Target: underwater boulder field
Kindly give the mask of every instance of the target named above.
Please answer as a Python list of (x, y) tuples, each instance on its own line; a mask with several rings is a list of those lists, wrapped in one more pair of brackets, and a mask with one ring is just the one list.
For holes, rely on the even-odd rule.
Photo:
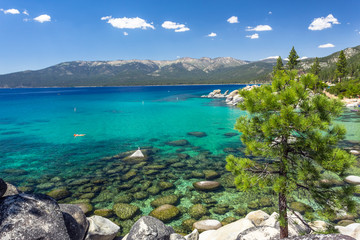
[[(219, 86), (207, 85), (203, 86), (122, 87), (106, 88), (5, 89), (0, 89), (0, 140), (2, 148), (0, 171), (3, 179), (15, 185), (23, 192), (47, 194), (62, 203), (76, 203), (89, 215), (95, 214), (106, 217), (121, 226), (122, 235), (127, 233), (136, 220), (145, 215), (155, 216), (173, 227), (178, 232), (189, 232), (195, 220), (213, 218), (225, 224), (241, 218), (251, 211), (261, 209), (270, 214), (277, 209), (277, 196), (268, 191), (242, 193), (235, 188), (232, 175), (225, 168), (225, 157), (229, 154), (241, 156), (243, 147), (240, 140), (240, 135), (234, 128), (235, 120), (246, 113), (235, 107), (227, 106), (222, 99), (199, 98), (219, 87), (224, 92), (244, 87), (244, 85), (225, 85)], [(341, 143), (345, 148), (359, 150), (360, 128), (360, 114), (346, 109), (343, 115), (338, 121), (346, 126), (348, 132), (346, 141)], [(304, 213), (317, 213), (306, 201), (297, 199), (295, 195), (291, 201), (293, 207)], [(140, 147), (144, 157), (128, 157)], [(360, 175), (359, 163), (349, 174)], [(334, 186), (345, 183), (332, 179)]]

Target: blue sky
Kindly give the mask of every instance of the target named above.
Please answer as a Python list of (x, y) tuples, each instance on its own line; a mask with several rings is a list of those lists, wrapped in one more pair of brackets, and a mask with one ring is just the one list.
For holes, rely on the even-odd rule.
[(321, 57), (345, 48), (360, 45), (360, 0), (333, 1), (311, 0), (298, 1), (240, 0), (174, 0), (170, 1), (150, 0), (133, 1), (113, 0), (61, 0), (1, 0), (0, 5), (0, 44), (1, 48), (0, 63), (0, 74), (24, 70), (34, 70), (44, 68), (64, 61), (85, 60), (149, 59), (156, 60), (173, 60), (180, 57), (233, 57), (239, 59), (252, 61), (280, 55), (285, 59), (293, 45), (301, 57)]

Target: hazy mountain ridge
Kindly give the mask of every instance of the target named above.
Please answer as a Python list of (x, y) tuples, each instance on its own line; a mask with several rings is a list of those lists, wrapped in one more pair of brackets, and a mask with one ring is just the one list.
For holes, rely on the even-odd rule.
[[(74, 61), (61, 63), (44, 69), (33, 71), (25, 71), (2, 75), (0, 75), (0, 87), (4, 88), (29, 87), (65, 87), (88, 86), (113, 86), (136, 85), (165, 85), (188, 84), (212, 84), (235, 83), (258, 83), (270, 81), (270, 76), (277, 59), (266, 59), (259, 61), (252, 62), (235, 59), (230, 57), (209, 58), (205, 58), (196, 59), (187, 57), (174, 60), (126, 60), (104, 61)], [(324, 73), (324, 78), (330, 77), (335, 69), (339, 51), (327, 56), (318, 59)], [(350, 48), (344, 50), (350, 64), (358, 64), (360, 61), (360, 46)], [(309, 70), (314, 61), (314, 57), (300, 61), (299, 67), (305, 71)]]

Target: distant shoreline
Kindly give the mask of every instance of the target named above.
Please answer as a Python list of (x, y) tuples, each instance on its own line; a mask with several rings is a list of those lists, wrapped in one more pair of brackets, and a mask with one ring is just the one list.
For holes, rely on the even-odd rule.
[(104, 88), (123, 87), (148, 87), (165, 86), (163, 87), (170, 86), (217, 86), (236, 85), (256, 85), (267, 84), (265, 83), (256, 83), (258, 84), (252, 83), (246, 83), (248, 84), (242, 83), (228, 83), (224, 84), (185, 84), (165, 85), (133, 85), (113, 86), (77, 86), (67, 87), (61, 86), (63, 87), (58, 86), (50, 87), (22, 87), (8, 88), (0, 87), (0, 89), (36, 89), (55, 88)]

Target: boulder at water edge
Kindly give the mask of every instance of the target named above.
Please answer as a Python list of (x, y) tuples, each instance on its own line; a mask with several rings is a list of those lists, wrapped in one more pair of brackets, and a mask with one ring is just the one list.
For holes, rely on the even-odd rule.
[(277, 228), (266, 226), (257, 226), (248, 229), (242, 232), (237, 236), (236, 240), (258, 240), (263, 239), (261, 240), (279, 239), (279, 231)]
[(167, 240), (169, 239), (171, 234), (175, 232), (171, 227), (165, 225), (164, 223), (157, 219), (153, 217), (149, 216), (143, 216), (133, 225), (127, 237), (126, 236), (126, 240)]
[(70, 240), (70, 238), (64, 222), (63, 215), (58, 204), (51, 198), (45, 195), (37, 194), (32, 195), (28, 194), (19, 194), (6, 197), (0, 198), (0, 239), (41, 239), (64, 240)]
[(86, 236), (85, 240), (113, 240), (120, 229), (121, 228), (108, 219), (105, 218), (100, 216), (95, 215), (86, 219), (89, 221), (89, 225), (88, 232)]
[(235, 240), (239, 234), (247, 229), (251, 228), (255, 226), (249, 219), (244, 218), (234, 222), (226, 225), (216, 230), (206, 231), (200, 234), (200, 239), (223, 240)]
[(214, 230), (218, 229), (223, 225), (218, 220), (208, 219), (209, 220), (204, 220), (198, 221), (193, 224), (193, 228), (198, 230), (199, 232), (203, 232), (209, 230)]
[(247, 214), (245, 218), (251, 220), (255, 226), (260, 226), (263, 222), (269, 218), (269, 216), (268, 214), (261, 210), (256, 210), (258, 211), (253, 211)]
[(0, 197), (2, 197), (5, 193), (7, 189), (7, 185), (5, 181), (4, 180), (0, 178)]
[(83, 240), (85, 236), (85, 234), (88, 229), (89, 223), (87, 220), (85, 215), (79, 206), (70, 204), (60, 204), (60, 209), (62, 212), (66, 227), (71, 240)]
[(345, 181), (346, 182), (351, 184), (358, 185), (360, 184), (360, 178), (359, 176), (355, 176), (351, 175), (349, 176), (348, 176), (344, 179)]
[(347, 235), (352, 237), (356, 239), (360, 239), (360, 223), (352, 223), (352, 224), (346, 226), (346, 227), (338, 226), (334, 227), (342, 234)]

